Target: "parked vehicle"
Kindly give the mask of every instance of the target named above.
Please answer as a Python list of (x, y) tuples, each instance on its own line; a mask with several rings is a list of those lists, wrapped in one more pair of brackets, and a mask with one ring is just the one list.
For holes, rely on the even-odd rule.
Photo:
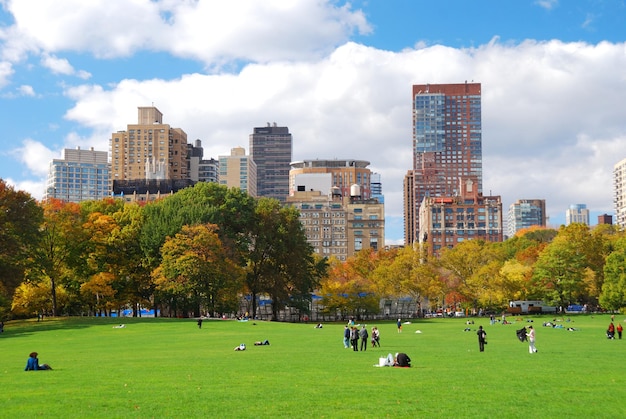
[(551, 306), (545, 305), (543, 301), (539, 300), (519, 300), (517, 301), (510, 301), (508, 306), (507, 312), (511, 314), (528, 314), (551, 313), (556, 313), (558, 308)]

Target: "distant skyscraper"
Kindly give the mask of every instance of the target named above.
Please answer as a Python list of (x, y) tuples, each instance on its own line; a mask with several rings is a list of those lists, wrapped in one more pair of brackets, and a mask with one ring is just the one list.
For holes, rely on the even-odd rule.
[(566, 212), (566, 225), (569, 225), (573, 223), (579, 223), (589, 225), (590, 223), (590, 213), (585, 204), (572, 204)]
[(257, 184), (256, 179), (257, 171), (255, 162), (250, 157), (246, 155), (244, 147), (236, 147), (231, 150), (231, 156), (219, 156), (219, 183), (231, 187), (235, 187), (247, 192), (250, 196), (257, 197), (257, 192), (256, 188)]
[(190, 180), (194, 182), (210, 182), (219, 183), (219, 161), (212, 158), (207, 160), (203, 158), (203, 151), (201, 140), (197, 139), (194, 144), (188, 144), (188, 172)]
[(624, 159), (614, 165), (614, 171), (613, 175), (614, 179), (614, 194), (615, 216), (615, 225), (623, 227), (626, 227), (626, 159)]
[(384, 198), (381, 177), (381, 173), (372, 173), (370, 177), (371, 193), (372, 198), (378, 199), (379, 202), (384, 203)]
[(257, 173), (257, 196), (264, 197), (274, 198), (284, 203), (289, 193), (289, 178), (290, 164), (292, 160), (292, 137), (289, 131), (288, 127), (280, 127), (275, 123), (272, 124), (268, 123), (266, 127), (256, 127), (250, 135), (249, 140), (249, 148), (250, 156), (256, 165)]
[(156, 107), (138, 107), (138, 124), (129, 124), (126, 131), (120, 131), (113, 133), (110, 142), (111, 172), (111, 181), (131, 181), (143, 179), (162, 180), (188, 180), (187, 164), (187, 135), (181, 128), (172, 128), (167, 124), (163, 124), (162, 119), (163, 115)]
[[(461, 178), (471, 178), (476, 180), (475, 191), (482, 194), (482, 136), (481, 113), (481, 83), (466, 83), (457, 84), (434, 84), (414, 85), (412, 89), (413, 95), (413, 169), (410, 176), (405, 177), (405, 181), (413, 181), (413, 188), (405, 187), (405, 217), (413, 217), (413, 223), (405, 221), (405, 228), (414, 228), (411, 232), (405, 231), (405, 238), (408, 244), (418, 240), (416, 234), (419, 229), (419, 207), (424, 197), (449, 196), (458, 195)], [(408, 196), (409, 191), (413, 196)]]
[(63, 159), (55, 159), (50, 163), (44, 199), (55, 198), (70, 202), (79, 202), (87, 200), (98, 200), (110, 195), (109, 182), (109, 168), (107, 151), (96, 151), (92, 148), (83, 151), (79, 147), (75, 149), (65, 149)]
[(510, 205), (507, 216), (507, 237), (513, 237), (517, 231), (534, 226), (539, 226), (546, 227), (547, 222), (545, 200), (539, 199), (521, 199)]

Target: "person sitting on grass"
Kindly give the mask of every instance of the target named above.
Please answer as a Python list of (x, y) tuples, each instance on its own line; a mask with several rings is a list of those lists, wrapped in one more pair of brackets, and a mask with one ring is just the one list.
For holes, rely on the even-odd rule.
[(241, 343), (241, 344), (235, 347), (234, 350), (237, 351), (244, 351), (246, 349), (246, 345), (243, 343)]
[(26, 364), (25, 371), (51, 370), (53, 369), (47, 364), (39, 364), (38, 356), (38, 352), (32, 352), (30, 354)]
[(410, 364), (411, 360), (407, 354), (405, 353), (396, 353), (394, 364), (395, 367), (408, 367), (412, 366)]

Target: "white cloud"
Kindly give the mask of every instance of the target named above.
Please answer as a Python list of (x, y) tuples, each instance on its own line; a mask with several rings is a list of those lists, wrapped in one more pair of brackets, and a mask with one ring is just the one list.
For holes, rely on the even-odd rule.
[(551, 10), (557, 7), (558, 5), (558, 0), (538, 0), (534, 3), (536, 4), (543, 8), (547, 10)]
[(65, 0), (61, 2), (51, 2), (47, 0), (7, 0), (7, 9), (13, 14), (16, 24), (4, 33), (10, 41), (13, 60), (22, 59), (25, 53), (35, 48), (50, 53), (65, 51), (87, 52), (100, 57), (117, 57), (128, 56), (140, 49), (169, 52), (174, 55), (196, 59), (211, 67), (216, 63), (237, 60), (265, 62), (277, 60), (309, 59), (330, 51), (332, 47), (345, 42), (353, 32), (367, 33), (371, 30), (362, 12), (352, 10), (347, 6), (338, 7), (333, 0), (312, 1), (308, 0), (239, 0), (235, 2), (151, 0), (118, 1), (100, 0)]
[(155, 104), (164, 114), (164, 121), (187, 132), (190, 141), (201, 138), (207, 158), (229, 153), (232, 147), (241, 145), (248, 149), (248, 136), (254, 127), (270, 122), (289, 126), (294, 138), (294, 160), (321, 158), (356, 158), (370, 161), (372, 169), (382, 174), (387, 217), (402, 217), (402, 179), (412, 164), (411, 85), (418, 83), (481, 82), (483, 94), (483, 124), (484, 192), (502, 195), (505, 208), (515, 200), (523, 198), (545, 198), (552, 217), (560, 216), (571, 203), (585, 203), (593, 211), (612, 212), (612, 166), (626, 154), (626, 126), (623, 116), (623, 98), (626, 94), (626, 77), (621, 70), (626, 67), (626, 44), (597, 44), (528, 41), (517, 45), (501, 45), (495, 41), (487, 45), (465, 50), (436, 46), (393, 53), (350, 43), (344, 44), (327, 57), (314, 62), (298, 62), (248, 65), (238, 74), (190, 74), (174, 80), (125, 80), (108, 89), (90, 84), (66, 91), (77, 104), (66, 113), (66, 118), (93, 128), (104, 149), (111, 132), (124, 129), (136, 121), (137, 107)]
[(74, 69), (67, 59), (62, 58), (58, 58), (52, 55), (47, 54), (43, 54), (41, 61), (42, 65), (52, 71), (52, 73), (59, 74), (69, 75), (74, 74)]
[(18, 89), (19, 92), (21, 96), (26, 96), (33, 97), (35, 96), (35, 92), (32, 86), (28, 85), (21, 85)]
[(27, 139), (22, 142), (21, 147), (16, 148), (12, 152), (28, 169), (32, 173), (37, 176), (41, 176), (45, 177), (47, 175), (50, 162), (55, 158), (60, 158), (60, 152), (51, 150), (45, 145), (40, 142), (31, 139)]
[(14, 71), (11, 63), (5, 61), (1, 61), (3, 62), (0, 62), (0, 88), (4, 87), (5, 86), (9, 83), (9, 79), (11, 75), (12, 75)]
[(45, 185), (45, 181), (39, 181), (25, 180), (17, 181), (11, 178), (4, 179), (6, 183), (12, 186), (15, 190), (19, 190), (27, 192), (36, 200), (41, 200), (43, 197)]

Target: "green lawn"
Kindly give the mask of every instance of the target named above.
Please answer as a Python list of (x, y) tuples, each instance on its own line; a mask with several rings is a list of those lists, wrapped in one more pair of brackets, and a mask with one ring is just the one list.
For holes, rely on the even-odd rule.
[[(610, 319), (609, 315), (576, 317), (562, 325), (577, 327), (579, 331), (541, 327), (546, 318), (533, 317), (539, 353), (529, 355), (527, 344), (516, 340), (515, 330), (527, 324), (527, 318), (511, 325), (489, 325), (488, 319), (478, 320), (464, 333), (466, 319), (426, 319), (408, 323), (398, 335), (395, 323), (369, 322), (380, 328), (382, 347), (356, 353), (342, 346), (343, 324), (325, 324), (321, 330), (310, 324), (206, 320), (200, 330), (193, 319), (122, 319), (80, 318), (9, 322), (0, 338), (2, 384), (0, 418), (56, 417), (61, 418), (150, 418), (355, 417), (504, 418), (529, 417), (608, 418), (626, 417), (626, 340), (606, 340), (605, 331)], [(379, 356), (404, 351), (412, 358), (413, 368), (376, 368)], [(23, 372), (29, 352), (38, 351), (40, 362), (52, 364), (53, 371)], [(488, 344), (484, 353), (478, 351), (476, 331), (479, 324), (486, 328)], [(253, 346), (253, 341), (269, 339), (270, 346)], [(239, 353), (232, 349), (244, 341), (248, 350)], [(121, 321), (127, 326), (122, 329), (112, 328)], [(626, 326), (625, 317), (615, 318)]]

